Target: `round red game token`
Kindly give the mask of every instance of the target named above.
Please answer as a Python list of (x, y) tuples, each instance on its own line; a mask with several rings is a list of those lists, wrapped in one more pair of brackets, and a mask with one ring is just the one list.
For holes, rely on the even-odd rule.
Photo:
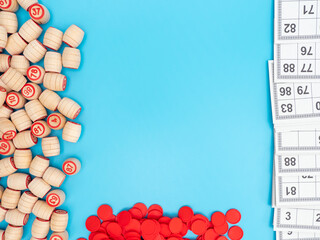
[(171, 232), (168, 225), (164, 223), (163, 223), (161, 224), (160, 225), (160, 234), (167, 238), (168, 237), (173, 233)]
[(159, 224), (160, 223), (164, 223), (169, 224), (169, 223), (171, 220), (171, 218), (169, 217), (164, 216), (158, 219)]
[(189, 222), (194, 215), (194, 214), (193, 210), (189, 207), (188, 206), (184, 206), (180, 208), (178, 214), (179, 218), (184, 222)]
[(182, 230), (180, 231), (180, 235), (185, 236), (187, 234), (188, 230), (188, 229), (187, 225), (183, 223), (182, 226)]
[(151, 219), (158, 219), (162, 217), (163, 214), (164, 213), (158, 210), (155, 209), (150, 211), (148, 209), (148, 218)]
[(144, 218), (147, 214), (148, 210), (148, 209), (145, 204), (141, 203), (136, 203), (133, 207), (140, 209), (141, 213), (142, 212)]
[(203, 236), (204, 240), (214, 240), (220, 235), (218, 234), (211, 228), (212, 229), (208, 229)]
[(161, 206), (157, 204), (155, 204), (151, 205), (148, 209), (148, 213), (151, 211), (156, 210), (160, 211), (163, 215), (163, 210)]
[(181, 219), (176, 217), (172, 219), (171, 220), (169, 224), (169, 228), (171, 232), (175, 234), (180, 233), (180, 232), (182, 229), (182, 225), (183, 223)]
[(141, 230), (142, 234), (147, 235), (152, 235), (156, 234), (157, 228), (157, 224), (152, 220), (145, 220), (141, 225)]
[(176, 237), (170, 237), (166, 240), (180, 240), (180, 238)]
[(114, 237), (118, 237), (121, 236), (122, 232), (121, 226), (117, 223), (113, 222), (109, 224), (108, 223), (107, 229), (107, 233), (112, 236)]
[(101, 224), (100, 219), (96, 216), (92, 216), (88, 217), (85, 224), (86, 224), (86, 226), (87, 230), (91, 232), (95, 232), (99, 230)]
[(226, 218), (224, 214), (221, 212), (216, 212), (214, 213), (213, 213), (211, 217), (211, 221), (214, 226), (218, 226), (222, 225), (226, 222)]
[(195, 220), (191, 225), (191, 230), (194, 234), (199, 235), (201, 235), (205, 233), (207, 229), (207, 225), (205, 221), (198, 219), (200, 220)]
[(79, 238), (76, 240), (88, 240), (85, 238)]
[(201, 214), (197, 214), (195, 215), (194, 215), (190, 221), (190, 226), (191, 226), (193, 222), (197, 220), (201, 220), (205, 222), (208, 229), (210, 224), (209, 225), (209, 221), (208, 218), (204, 216)]
[(135, 219), (132, 219), (129, 224), (125, 226), (124, 230), (125, 232), (134, 231), (138, 233), (140, 233), (141, 229), (141, 225), (139, 221)]
[(111, 207), (109, 205), (105, 204), (103, 205), (102, 205), (98, 208), (97, 213), (98, 217), (103, 221), (105, 221), (110, 220), (113, 216), (113, 211)]
[(241, 219), (241, 213), (236, 209), (231, 209), (227, 211), (226, 215), (226, 219), (229, 223), (233, 224), (237, 224)]
[(229, 228), (228, 223), (226, 222), (222, 225), (218, 226), (214, 226), (214, 228), (215, 232), (219, 234), (219, 235), (223, 235), (227, 233)]
[(129, 224), (132, 218), (131, 214), (127, 211), (123, 211), (119, 213), (116, 218), (118, 223), (122, 226), (125, 226)]
[(93, 240), (93, 238), (97, 233), (96, 232), (92, 232), (89, 236), (89, 240)]
[(221, 236), (216, 239), (217, 240), (228, 240), (227, 237), (223, 236)]
[(109, 238), (107, 234), (103, 233), (97, 233), (93, 238), (93, 240), (108, 240)]
[(229, 229), (228, 234), (228, 235), (231, 240), (238, 240), (242, 239), (243, 235), (243, 230), (238, 226), (233, 226)]
[(110, 224), (110, 222), (108, 221), (103, 222), (101, 223), (101, 227), (102, 227), (106, 230), (108, 224)]
[(143, 218), (143, 214), (139, 208), (134, 207), (129, 210), (129, 211), (132, 216), (132, 218), (137, 219), (141, 219)]

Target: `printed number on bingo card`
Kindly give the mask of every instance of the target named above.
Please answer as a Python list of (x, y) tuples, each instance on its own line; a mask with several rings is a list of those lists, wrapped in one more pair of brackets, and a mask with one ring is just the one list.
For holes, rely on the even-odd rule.
[(319, 6), (320, 0), (312, 0), (308, 1), (304, 0), (275, 0), (275, 42), (278, 43), (286, 41), (314, 41), (320, 38), (320, 13)]
[(298, 176), (303, 175), (307, 173), (320, 173), (320, 154), (296, 154), (292, 155), (288, 154), (282, 154), (280, 155), (276, 155), (275, 158), (275, 171), (277, 176), (281, 176), (292, 175)]
[(304, 208), (276, 208), (274, 214), (274, 229), (277, 231), (294, 231), (305, 232), (320, 233), (320, 209)]
[(320, 82), (320, 42), (311, 42), (309, 43), (290, 43), (276, 44), (274, 48), (274, 56), (275, 60), (274, 64), (274, 70), (275, 76), (274, 82)]
[(274, 83), (273, 61), (269, 61), (269, 69), (270, 89), (272, 108), (273, 118), (273, 122), (276, 126), (289, 124), (296, 123), (305, 123), (320, 122), (320, 83), (312, 82), (281, 83)]
[(276, 207), (285, 206), (318, 206), (320, 203), (320, 175), (303, 175), (299, 176), (276, 176)]

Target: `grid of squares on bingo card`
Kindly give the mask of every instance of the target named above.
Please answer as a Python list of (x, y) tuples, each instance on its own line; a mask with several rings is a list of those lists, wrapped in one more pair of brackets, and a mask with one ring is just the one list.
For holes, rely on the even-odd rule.
[(320, 35), (320, 0), (278, 0), (277, 6), (279, 14), (279, 20), (278, 25), (280, 38), (284, 39), (292, 37), (301, 38), (306, 38), (310, 37), (315, 38), (315, 35)]
[[(278, 106), (276, 108), (276, 116), (279, 117), (289, 116), (293, 116), (301, 114), (320, 114), (320, 83), (280, 83), (276, 85), (276, 102)], [(292, 105), (292, 111), (287, 110), (286, 108), (290, 107)], [(289, 94), (285, 94), (289, 91), (292, 92)]]
[(313, 76), (319, 78), (320, 76), (320, 43), (313, 42), (315, 43), (291, 43), (279, 44), (275, 46), (280, 64), (281, 68), (280, 69), (280, 74), (283, 76)]
[[(294, 130), (285, 130), (274, 124), (276, 153), (287, 157), (280, 159), (275, 168), (274, 184), (275, 206), (274, 227), (277, 232), (277, 240), (287, 239), (298, 240), (308, 236), (308, 240), (319, 240), (320, 222), (320, 176), (318, 170), (317, 154), (320, 154), (320, 137), (318, 129), (319, 125), (313, 125), (315, 129), (302, 126), (310, 124), (306, 119), (320, 113), (316, 105), (320, 98), (320, 81), (314, 81), (315, 78), (320, 78), (320, 0), (275, 0), (275, 60), (277, 77), (288, 76), (285, 80), (277, 81), (275, 85), (275, 106), (273, 110), (278, 119), (282, 118)], [(309, 93), (299, 95), (299, 88), (308, 89)], [(290, 106), (290, 111), (281, 111), (281, 106), (286, 107)], [(288, 89), (292, 90), (292, 94), (285, 94)], [(294, 120), (298, 118), (300, 121), (298, 126)], [(275, 154), (275, 161), (280, 158)], [(287, 170), (281, 173), (280, 169)], [(285, 93), (281, 94), (283, 89)]]

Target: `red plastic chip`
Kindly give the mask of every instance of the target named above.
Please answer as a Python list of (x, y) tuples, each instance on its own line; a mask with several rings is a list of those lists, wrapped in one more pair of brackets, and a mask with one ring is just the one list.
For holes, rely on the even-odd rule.
[(108, 240), (109, 238), (107, 234), (103, 233), (96, 233), (98, 234), (94, 235), (93, 240)]
[(227, 237), (223, 236), (221, 236), (216, 239), (217, 240), (228, 240)]
[(226, 218), (224, 214), (221, 212), (216, 212), (214, 213), (213, 213), (211, 217), (211, 221), (214, 226), (218, 226), (222, 225), (226, 222)]
[(148, 211), (148, 218), (151, 219), (159, 219), (161, 218), (163, 213), (160, 211), (155, 209), (155, 210)]
[(107, 228), (107, 232), (110, 236), (117, 237), (121, 236), (122, 232), (121, 226), (117, 223), (113, 222), (109, 224), (108, 224)]
[(173, 233), (171, 232), (168, 225), (164, 223), (163, 223), (161, 224), (160, 225), (160, 234), (167, 238), (168, 237)]
[(240, 222), (241, 218), (241, 213), (236, 209), (231, 209), (227, 211), (226, 215), (226, 219), (229, 223), (234, 224), (236, 224)]
[(229, 227), (227, 222), (226, 222), (222, 225), (218, 226), (214, 226), (214, 229), (217, 234), (222, 235), (226, 234), (228, 231)]
[(182, 223), (182, 229), (179, 234), (182, 236), (185, 236), (187, 234), (188, 230), (188, 228), (186, 224)]
[(91, 232), (95, 232), (99, 230), (101, 224), (100, 219), (96, 216), (91, 216), (87, 218), (86, 222), (86, 226), (87, 230)]
[(216, 238), (220, 235), (218, 234), (211, 228), (212, 229), (208, 229), (203, 236), (204, 240), (216, 240)]
[(243, 235), (243, 230), (238, 226), (233, 226), (229, 229), (228, 234), (228, 235), (231, 240), (238, 240), (242, 239)]
[(145, 204), (141, 203), (137, 203), (132, 207), (135, 207), (139, 209), (140, 209), (141, 213), (142, 212), (144, 218), (147, 214), (148, 210), (148, 209)]
[(139, 208), (134, 207), (129, 210), (129, 211), (133, 218), (137, 219), (141, 219), (143, 218), (143, 214)]
[(122, 226), (125, 226), (129, 224), (132, 218), (131, 214), (127, 211), (123, 211), (119, 213), (116, 218), (117, 222)]
[(97, 213), (98, 217), (103, 221), (105, 221), (110, 220), (113, 216), (113, 211), (111, 207), (112, 206), (110, 206), (106, 204), (103, 205), (102, 205), (98, 208)]
[(155, 221), (151, 220), (145, 220), (141, 225), (141, 230), (142, 234), (147, 235), (153, 235), (157, 233), (157, 223), (156, 225)]
[(155, 204), (151, 205), (148, 209), (148, 213), (153, 210), (157, 210), (161, 212), (163, 215), (163, 210), (161, 206), (157, 204)]
[(171, 220), (169, 224), (169, 228), (172, 233), (176, 234), (181, 232), (183, 225), (183, 223), (181, 219), (176, 217), (172, 219)]
[(191, 225), (191, 230), (194, 234), (199, 235), (201, 235), (205, 233), (207, 229), (207, 225), (205, 221), (198, 219), (200, 220), (195, 220)]
[(187, 222), (189, 222), (194, 215), (194, 213), (192, 209), (193, 208), (191, 208), (187, 206), (184, 206), (179, 209), (178, 215), (181, 220), (186, 223)]

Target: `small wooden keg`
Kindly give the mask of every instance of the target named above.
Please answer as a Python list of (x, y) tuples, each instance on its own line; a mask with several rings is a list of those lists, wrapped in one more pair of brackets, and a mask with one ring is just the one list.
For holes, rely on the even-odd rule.
[(25, 191), (21, 196), (21, 197), (18, 203), (18, 210), (21, 212), (29, 214), (31, 213), (33, 208), (35, 204), (38, 199), (38, 198), (29, 191)]
[(49, 206), (46, 202), (42, 200), (38, 200), (35, 204), (33, 208), (32, 213), (37, 217), (45, 220), (49, 220), (50, 219), (53, 212), (55, 208)]
[(21, 169), (25, 169), (29, 168), (32, 160), (32, 153), (30, 149), (16, 149), (14, 153), (14, 163), (16, 167), (16, 168)]
[(19, 35), (28, 43), (29, 43), (34, 40), (38, 39), (41, 34), (43, 30), (36, 22), (31, 19), (30, 19), (24, 23), (19, 30)]
[(34, 176), (38, 177), (42, 177), (44, 173), (49, 166), (49, 159), (45, 157), (38, 155), (34, 157), (30, 165), (29, 172)]
[(71, 25), (65, 32), (63, 36), (63, 42), (64, 42), (71, 47), (75, 48), (79, 46), (80, 45), (82, 41), (84, 36), (84, 32), (82, 29), (75, 25)]
[(60, 155), (60, 146), (59, 139), (55, 136), (53, 137), (47, 137), (42, 139), (42, 144), (41, 142), (42, 148), (42, 150), (45, 157), (57, 156)]
[(10, 116), (10, 117), (17, 130), (20, 132), (28, 129), (31, 127), (32, 123), (31, 119), (29, 117), (24, 109), (23, 109), (13, 112)]
[(52, 186), (56, 187), (60, 187), (64, 181), (66, 176), (62, 171), (56, 168), (52, 167), (48, 167), (43, 176), (43, 178), (46, 182)]
[(36, 176), (29, 184), (29, 190), (36, 196), (40, 198), (42, 198), (51, 190), (51, 186), (41, 178), (37, 177)]

